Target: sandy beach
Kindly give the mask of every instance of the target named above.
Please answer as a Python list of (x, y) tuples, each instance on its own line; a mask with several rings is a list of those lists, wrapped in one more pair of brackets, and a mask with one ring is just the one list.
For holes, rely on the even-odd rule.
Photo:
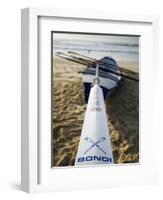
[[(54, 57), (53, 65), (53, 80), (52, 103), (52, 112), (53, 134), (52, 142), (53, 160), (53, 166), (73, 166), (74, 164), (78, 146), (84, 118), (86, 107), (84, 99), (84, 91), (82, 79), (82, 74), (77, 72), (85, 70), (85, 66), (69, 61), (67, 61), (61, 58)], [(106, 107), (108, 119), (108, 125), (111, 137), (113, 152), (115, 163), (134, 163), (139, 161), (139, 83), (131, 80), (126, 79), (121, 86), (115, 89), (111, 95), (106, 99)], [(127, 65), (129, 70), (136, 69), (137, 66), (131, 63), (117, 63), (122, 67)]]

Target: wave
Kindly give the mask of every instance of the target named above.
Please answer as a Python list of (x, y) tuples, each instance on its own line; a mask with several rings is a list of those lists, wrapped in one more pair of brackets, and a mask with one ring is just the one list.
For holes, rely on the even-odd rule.
[(70, 50), (77, 51), (91, 51), (100, 52), (98, 51), (103, 52), (112, 52), (123, 53), (127, 53), (138, 54), (139, 52), (139, 48), (127, 48), (117, 47), (119, 48), (109, 47), (101, 48), (101, 47), (99, 48), (95, 47), (97, 48), (87, 47), (69, 47), (53, 46), (53, 49), (57, 51), (58, 50), (63, 50), (72, 51)]
[(110, 42), (92, 42), (86, 41), (82, 42), (72, 41), (68, 41), (62, 40), (64, 41), (53, 40), (53, 49), (56, 50), (71, 50), (86, 51), (90, 51), (113, 52), (138, 54), (139, 52), (139, 44), (132, 43), (128, 43)]

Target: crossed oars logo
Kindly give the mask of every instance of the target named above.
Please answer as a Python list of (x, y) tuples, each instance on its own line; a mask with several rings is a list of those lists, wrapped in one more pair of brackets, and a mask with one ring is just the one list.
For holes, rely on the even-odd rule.
[(99, 140), (95, 142), (91, 139), (92, 138), (87, 137), (83, 139), (87, 140), (85, 141), (92, 143), (92, 145), (83, 153), (85, 154), (91, 150), (92, 148), (96, 146), (97, 148), (105, 154), (107, 153), (99, 146), (99, 143), (103, 142), (103, 141), (107, 139), (104, 137), (99, 138)]

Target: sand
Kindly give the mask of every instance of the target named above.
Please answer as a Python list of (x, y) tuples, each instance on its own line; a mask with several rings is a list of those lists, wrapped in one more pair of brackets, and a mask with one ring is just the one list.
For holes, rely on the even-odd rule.
[[(82, 74), (77, 72), (84, 70), (85, 66), (69, 61), (63, 60), (62, 58), (54, 57), (53, 76), (52, 106), (52, 123), (53, 127), (52, 142), (53, 161), (52, 159), (53, 166), (73, 166), (74, 164), (78, 146), (84, 118), (86, 107), (84, 99), (84, 91), (82, 79)], [(125, 79), (125, 81), (117, 88), (113, 91), (111, 95), (106, 98), (106, 107), (108, 119), (108, 125), (110, 132), (113, 152), (115, 163), (135, 163), (139, 161), (139, 83), (131, 80)], [(130, 66), (126, 63), (122, 63), (126, 66)], [(133, 68), (136, 69), (135, 65)]]

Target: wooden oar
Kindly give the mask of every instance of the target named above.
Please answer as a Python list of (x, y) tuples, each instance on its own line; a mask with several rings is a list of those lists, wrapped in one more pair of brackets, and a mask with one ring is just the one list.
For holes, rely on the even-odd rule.
[[(69, 54), (73, 54), (79, 56), (78, 58), (81, 57), (83, 58), (81, 59), (85, 58), (86, 61), (86, 58), (89, 62), (92, 61), (93, 63), (97, 63), (97, 61), (100, 65), (101, 64), (105, 66), (110, 66), (108, 64), (102, 61), (96, 60), (98, 59), (87, 57), (89, 56), (82, 55), (78, 53), (70, 51), (68, 51)], [(137, 75), (137, 73), (129, 70), (125, 68), (119, 67), (120, 71), (126, 73), (124, 74), (128, 74)], [(77, 59), (77, 57), (75, 58)]]
[(83, 55), (80, 54), (72, 51), (68, 51), (69, 54), (72, 54), (80, 56), (85, 58), (91, 61), (97, 62), (95, 61), (98, 61), (94, 58), (93, 58)]
[(64, 56), (60, 54), (56, 54), (56, 56), (57, 56), (64, 59), (72, 62), (77, 62), (75, 63), (81, 64), (85, 66), (87, 65), (87, 64), (77, 60)]
[[(81, 55), (75, 52), (68, 51), (69, 54), (70, 52), (70, 55), (65, 53), (59, 52), (61, 54), (65, 56), (70, 57), (76, 60), (82, 61), (84, 63), (88, 65), (93, 64), (99, 64), (101, 67), (106, 66), (110, 67), (109, 65), (105, 63), (95, 59), (91, 59), (95, 61), (89, 61), (86, 59), (79, 59), (79, 57), (73, 56), (72, 57), (71, 53)], [(133, 72), (132, 73), (129, 69), (127, 74), (126, 70), (127, 71), (126, 69), (123, 73), (120, 69), (120, 73), (118, 72), (113, 71), (115, 70), (109, 69), (104, 69), (104, 71), (112, 73), (116, 75), (119, 75), (124, 77), (125, 78), (130, 79), (135, 81), (139, 81), (138, 78), (134, 77), (137, 76), (137, 73)], [(86, 57), (88, 56), (84, 56), (82, 55), (80, 56)]]
[(86, 64), (87, 65), (93, 64), (92, 61), (87, 61), (89, 60), (84, 59), (74, 56), (61, 52), (57, 52), (57, 55), (61, 55), (72, 59)]
[[(61, 58), (65, 59), (69, 61), (75, 62), (79, 64), (81, 64), (87, 66), (87, 63), (83, 61), (80, 61), (74, 58), (69, 57), (67, 54), (61, 52), (57, 52), (56, 56), (60, 57)], [(114, 71), (110, 69), (106, 69), (108, 70), (106, 71), (116, 75), (126, 78), (132, 80), (137, 81), (139, 80), (133, 77), (131, 77), (127, 75), (117, 72)], [(100, 67), (100, 64), (99, 65)]]

